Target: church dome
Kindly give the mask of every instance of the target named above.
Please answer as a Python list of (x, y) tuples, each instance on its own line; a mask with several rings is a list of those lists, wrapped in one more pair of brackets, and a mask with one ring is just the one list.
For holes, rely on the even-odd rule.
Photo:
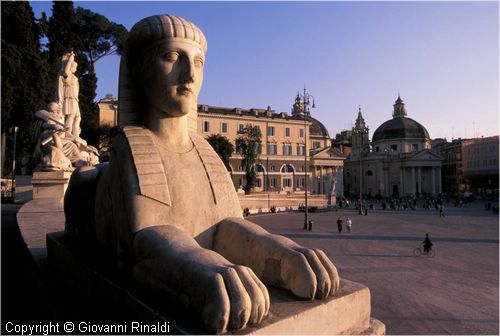
[(398, 96), (398, 98), (393, 106), (394, 106), (393, 119), (387, 121), (377, 128), (373, 135), (372, 142), (374, 143), (378, 141), (394, 139), (405, 139), (403, 138), (416, 139), (429, 140), (430, 138), (428, 131), (418, 122), (406, 116), (407, 114), (404, 101)]
[(311, 122), (311, 124), (309, 128), (310, 135), (329, 137), (329, 135), (328, 131), (324, 125), (321, 122), (314, 118), (309, 115), (307, 116), (306, 117), (307, 121)]
[(385, 122), (380, 126), (376, 130), (373, 135), (372, 142), (383, 141), (381, 140), (398, 139), (407, 138), (427, 140), (430, 139), (428, 131), (421, 124), (414, 120), (410, 118), (404, 117), (394, 117), (394, 118)]

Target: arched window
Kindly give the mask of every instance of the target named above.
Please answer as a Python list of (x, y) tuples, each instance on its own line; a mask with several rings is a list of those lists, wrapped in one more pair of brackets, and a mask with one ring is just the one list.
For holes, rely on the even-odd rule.
[(293, 173), (295, 170), (293, 166), (289, 164), (284, 164), (281, 168), (280, 172), (283, 173)]

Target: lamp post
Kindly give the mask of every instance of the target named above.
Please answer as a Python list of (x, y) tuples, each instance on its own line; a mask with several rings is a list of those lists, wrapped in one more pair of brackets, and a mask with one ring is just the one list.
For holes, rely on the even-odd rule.
[(360, 171), (359, 178), (359, 214), (362, 214), (362, 186), (363, 180), (362, 163), (363, 147), (362, 142), (362, 138), (365, 133), (366, 135), (366, 131), (362, 129), (355, 129), (353, 132), (358, 136), (359, 142), (359, 173)]
[(15, 197), (15, 179), (16, 159), (16, 144), (18, 127), (14, 126), (13, 129), (14, 136), (12, 137), (14, 138), (13, 145), (13, 151), (12, 168), (11, 187), (11, 196), (14, 203)]
[[(307, 173), (308, 175), (307, 162), (307, 121), (306, 116), (308, 113), (308, 108), (307, 106), (311, 105), (311, 107), (315, 109), (315, 104), (314, 97), (307, 92), (304, 86), (304, 93), (302, 97), (304, 120), (304, 180), (305, 202), (305, 212), (304, 225), (304, 229), (308, 229), (308, 193), (307, 195), (308, 189), (308, 178)], [(312, 98), (312, 106), (309, 99)]]

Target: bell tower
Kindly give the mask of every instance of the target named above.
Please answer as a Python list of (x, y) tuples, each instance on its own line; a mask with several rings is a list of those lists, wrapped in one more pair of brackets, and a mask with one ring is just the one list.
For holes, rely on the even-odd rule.
[(407, 115), (405, 104), (402, 99), (401, 99), (399, 94), (398, 93), (398, 97), (393, 106), (394, 107), (393, 114), (393, 118), (402, 117), (406, 117)]
[(361, 106), (359, 106), (358, 115), (355, 123), (355, 127), (353, 128), (352, 141), (353, 147), (353, 152), (358, 153), (363, 149), (365, 150), (370, 145), (368, 136), (369, 134), (369, 128), (367, 127), (361, 111)]
[(300, 93), (297, 93), (294, 104), (293, 103), (292, 110), (292, 115), (295, 116), (303, 116), (304, 114), (304, 104), (299, 94)]

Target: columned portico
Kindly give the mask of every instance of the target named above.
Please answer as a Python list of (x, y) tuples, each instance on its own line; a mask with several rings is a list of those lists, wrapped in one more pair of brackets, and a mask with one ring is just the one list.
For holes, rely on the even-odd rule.
[(440, 195), (442, 193), (442, 189), (441, 174), (441, 167), (437, 167), (437, 184), (438, 190), (437, 190)]
[(400, 169), (400, 188), (399, 193), (401, 196), (404, 195), (404, 169), (402, 166)]
[(419, 166), (418, 168), (417, 183), (417, 192), (420, 196), (422, 193), (422, 175), (421, 173), (422, 167)]
[(435, 178), (436, 173), (436, 169), (437, 168), (433, 167), (431, 169), (431, 177), (432, 189), (432, 193), (433, 195), (436, 194), (436, 176)]
[(415, 195), (415, 167), (411, 167), (411, 194), (414, 195)]

